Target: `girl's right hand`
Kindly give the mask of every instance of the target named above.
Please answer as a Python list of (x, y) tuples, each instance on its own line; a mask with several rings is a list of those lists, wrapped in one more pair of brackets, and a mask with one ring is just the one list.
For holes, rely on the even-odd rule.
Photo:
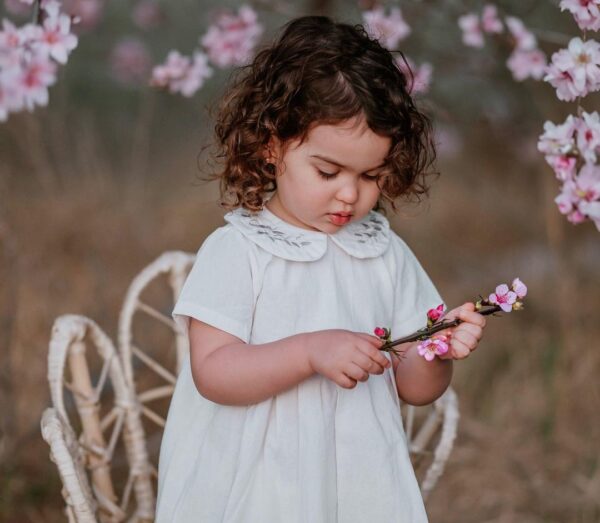
[(342, 387), (351, 389), (356, 386), (358, 381), (365, 381), (369, 378), (369, 374), (382, 374), (385, 368), (391, 367), (391, 361), (378, 349), (384, 344), (383, 340), (371, 335), (339, 329), (332, 329), (314, 332), (305, 333), (306, 339), (305, 346), (309, 363), (313, 371), (326, 377)]

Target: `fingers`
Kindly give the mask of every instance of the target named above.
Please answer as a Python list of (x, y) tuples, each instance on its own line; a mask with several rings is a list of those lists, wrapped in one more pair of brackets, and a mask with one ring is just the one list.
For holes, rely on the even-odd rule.
[(345, 367), (344, 374), (350, 378), (355, 380), (364, 382), (368, 380), (370, 374), (358, 365), (355, 363), (351, 362)]
[(360, 351), (356, 351), (352, 357), (352, 362), (358, 365), (362, 369), (367, 372), (373, 374), (383, 374), (385, 366), (387, 366), (388, 360), (383, 355), (383, 362), (380, 362), (379, 353), (378, 356), (378, 360), (376, 361), (372, 359), (364, 353)]
[(343, 375), (342, 373), (336, 381), (337, 384), (344, 388), (349, 389), (353, 389), (357, 384), (357, 380), (350, 378), (344, 374)]
[(473, 324), (481, 328), (484, 328), (486, 324), (486, 320), (484, 316), (477, 312), (467, 309), (461, 308), (459, 312), (457, 317), (464, 322)]
[[(362, 353), (372, 360), (372, 365), (374, 369), (381, 368), (381, 372), (374, 372), (377, 373), (382, 373), (384, 368), (388, 368), (391, 364), (390, 360), (386, 356), (383, 351), (378, 350), (384, 342), (378, 338), (361, 333), (357, 333), (361, 339), (363, 339), (369, 342), (368, 344), (358, 344), (358, 347)], [(366, 363), (362, 368), (368, 369), (369, 367)], [(374, 339), (376, 343), (372, 343)]]
[(472, 323), (479, 326), (483, 328), (486, 324), (486, 320), (484, 316), (479, 313), (475, 311), (475, 306), (473, 302), (467, 302), (462, 305), (448, 312), (443, 318), (445, 320), (453, 320), (457, 318), (461, 319), (463, 322), (467, 322)]
[(477, 343), (482, 339), (483, 335), (483, 328), (479, 326), (468, 323), (463, 323), (456, 328), (452, 334), (455, 337), (464, 333), (468, 334), (474, 338)]
[(385, 341), (378, 337), (360, 332), (355, 332), (354, 334), (373, 345), (376, 349), (379, 349), (385, 342)]

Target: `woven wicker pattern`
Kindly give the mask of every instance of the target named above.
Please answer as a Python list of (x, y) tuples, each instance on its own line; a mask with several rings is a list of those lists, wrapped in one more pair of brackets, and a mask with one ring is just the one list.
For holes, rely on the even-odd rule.
[[(43, 437), (50, 447), (50, 456), (57, 466), (62, 482), (67, 515), (70, 522), (116, 522), (147, 523), (154, 520), (156, 463), (151, 460), (149, 449), (150, 431), (160, 434), (165, 423), (164, 415), (152, 406), (154, 402), (170, 398), (182, 361), (188, 350), (186, 338), (166, 311), (171, 311), (170, 304), (156, 308), (142, 301), (141, 294), (156, 281), (166, 278), (173, 302), (177, 298), (194, 259), (193, 254), (167, 251), (134, 278), (127, 292), (119, 318), (117, 347), (94, 321), (79, 315), (65, 315), (57, 318), (53, 326), (48, 355), (48, 375), (52, 404), (43, 414), (41, 425)], [(420, 483), (422, 495), (426, 499), (441, 475), (453, 445), (458, 421), (458, 404), (455, 392), (449, 388), (444, 395), (431, 406), (417, 408), (405, 405), (402, 410), (410, 452), (416, 467), (425, 471)], [(175, 353), (172, 368), (154, 358), (134, 340), (134, 325), (138, 313), (170, 329)], [(127, 472), (124, 485), (118, 485), (113, 476), (115, 450), (119, 444), (123, 446)], [(102, 363), (99, 370), (90, 369), (91, 349)], [(135, 379), (153, 373), (155, 380), (151, 386), (146, 387), (147, 380)]]

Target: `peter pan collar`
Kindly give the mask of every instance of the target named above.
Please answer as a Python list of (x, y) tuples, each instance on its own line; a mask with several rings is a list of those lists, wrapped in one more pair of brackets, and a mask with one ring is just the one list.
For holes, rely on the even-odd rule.
[(330, 234), (304, 229), (288, 223), (277, 216), (264, 206), (261, 211), (252, 212), (240, 207), (226, 214), (224, 219), (241, 232), (244, 236), (272, 254), (293, 261), (314, 261), (320, 259), (327, 250), (328, 238), (348, 254), (357, 258), (369, 258), (376, 257), (384, 253), (390, 243), (390, 233), (389, 222), (383, 215), (375, 211), (371, 211), (359, 221), (349, 223), (334, 234)]

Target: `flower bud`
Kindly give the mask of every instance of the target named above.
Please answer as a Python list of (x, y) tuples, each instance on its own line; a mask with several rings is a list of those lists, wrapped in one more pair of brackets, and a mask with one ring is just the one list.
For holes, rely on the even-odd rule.
[(433, 322), (437, 321), (437, 320), (443, 316), (444, 312), (444, 306), (445, 305), (441, 304), (434, 309), (432, 309), (428, 310), (427, 314), (427, 318)]
[(385, 329), (381, 327), (377, 327), (374, 329), (374, 333), (376, 337), (377, 336), (381, 338), (385, 338)]
[(525, 284), (517, 277), (513, 281), (511, 286), (513, 291), (516, 293), (518, 298), (523, 298), (527, 293), (527, 288)]
[(513, 310), (518, 311), (518, 310), (522, 310), (524, 307), (523, 302), (519, 301), (516, 301), (512, 306)]

